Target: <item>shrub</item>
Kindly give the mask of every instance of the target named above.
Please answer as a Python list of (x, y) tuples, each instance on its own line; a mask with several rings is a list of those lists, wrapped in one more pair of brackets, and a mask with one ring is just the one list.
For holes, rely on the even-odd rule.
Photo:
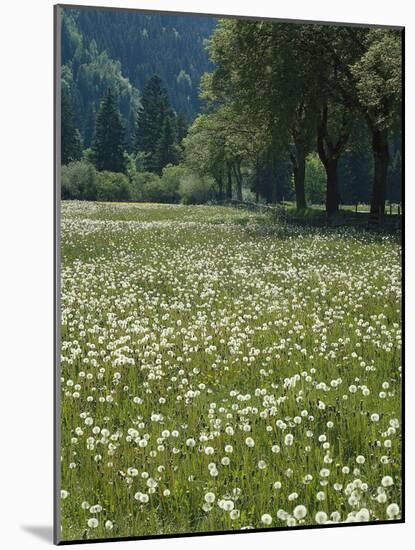
[(61, 193), (62, 199), (92, 200), (96, 200), (97, 196), (97, 177), (95, 169), (93, 165), (83, 159), (82, 161), (75, 161), (61, 167)]
[(179, 188), (181, 179), (186, 170), (182, 167), (169, 165), (163, 169), (162, 178), (153, 172), (143, 172), (137, 173), (133, 179), (132, 188), (133, 199), (154, 202), (168, 203), (177, 202), (180, 200)]
[(324, 167), (316, 153), (313, 153), (307, 157), (306, 161), (305, 178), (305, 190), (307, 202), (311, 204), (316, 204), (324, 202), (326, 187), (326, 176)]
[(198, 204), (205, 203), (213, 198), (214, 194), (213, 187), (214, 183), (211, 177), (199, 176), (195, 174), (189, 174), (181, 179), (179, 190), (182, 202), (186, 204)]
[(160, 186), (160, 179), (158, 175), (150, 172), (140, 172), (135, 175), (132, 180), (132, 199), (139, 201), (147, 200), (149, 201), (154, 200), (152, 196), (157, 195), (157, 191)]
[(167, 165), (162, 172), (162, 182), (164, 193), (164, 195), (168, 202), (179, 202), (180, 198), (180, 184), (183, 179), (188, 175), (187, 169), (183, 166), (177, 165)]
[(90, 163), (93, 164), (93, 153), (91, 148), (87, 148), (83, 150), (82, 155), (82, 160)]
[(129, 200), (131, 196), (130, 186), (127, 177), (121, 173), (107, 171), (97, 172), (97, 198), (101, 201), (118, 201)]

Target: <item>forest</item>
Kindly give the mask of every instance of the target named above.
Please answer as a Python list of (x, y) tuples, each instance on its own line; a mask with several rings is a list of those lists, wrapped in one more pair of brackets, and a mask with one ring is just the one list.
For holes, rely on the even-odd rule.
[(398, 29), (289, 23), (194, 16), (181, 16), (88, 10), (64, 9), (62, 21), (61, 153), (62, 199), (113, 201), (143, 201), (194, 204), (235, 200), (271, 204), (291, 202), (299, 213), (317, 205), (330, 217), (345, 205), (368, 204), (372, 215), (382, 221), (389, 204), (401, 202), (402, 174), (401, 98), (402, 94), (402, 31)]

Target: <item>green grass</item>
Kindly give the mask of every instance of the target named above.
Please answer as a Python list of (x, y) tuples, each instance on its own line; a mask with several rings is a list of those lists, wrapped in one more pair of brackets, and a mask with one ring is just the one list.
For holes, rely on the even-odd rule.
[[(338, 215), (350, 215), (358, 213), (359, 214), (370, 214), (370, 205), (359, 203), (356, 211), (356, 205), (340, 205)], [(318, 217), (325, 213), (325, 204), (312, 204), (302, 211), (300, 212), (307, 217)], [(402, 205), (393, 202), (391, 206), (388, 202), (385, 207), (386, 215), (393, 215), (402, 214)], [(293, 214), (298, 214), (296, 207), (294, 202), (285, 201), (283, 204), (287, 207), (287, 211)]]
[(316, 220), (320, 219), (322, 220), (326, 218), (324, 207), (320, 207), (320, 205), (304, 208), (306, 209), (298, 210), (294, 204), (288, 204), (287, 207), (287, 213), (291, 216), (304, 219), (305, 221), (310, 220)]
[[(400, 245), (395, 236), (357, 232), (353, 229), (282, 227), (271, 223), (267, 215), (219, 206), (195, 206), (79, 203), (62, 203), (62, 343), (61, 470), (62, 482), (61, 519), (63, 540), (160, 534), (263, 527), (262, 514), (271, 514), (271, 527), (316, 523), (316, 512), (326, 512), (329, 521), (385, 520), (391, 518), (393, 503), (401, 507), (401, 325)], [(304, 505), (308, 512), (303, 520), (293, 517), (296, 505)], [(211, 509), (203, 505), (208, 491), (216, 496)], [(391, 476), (394, 485), (382, 487), (384, 476)], [(87, 526), (90, 518), (98, 519), (98, 527)], [(246, 437), (254, 438), (255, 447), (247, 447)], [(293, 434), (293, 445), (286, 444), (286, 434)], [(363, 465), (355, 460), (363, 455)], [(185, 442), (195, 440), (193, 448)]]

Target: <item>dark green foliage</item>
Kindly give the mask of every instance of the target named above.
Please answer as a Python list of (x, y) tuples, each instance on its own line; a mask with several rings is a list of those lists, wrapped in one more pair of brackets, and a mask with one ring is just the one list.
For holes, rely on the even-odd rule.
[(147, 82), (142, 94), (142, 105), (138, 111), (135, 141), (135, 149), (144, 152), (146, 156), (146, 168), (149, 170), (154, 170), (154, 156), (163, 130), (164, 122), (169, 113), (170, 108), (166, 90), (163, 86), (159, 75), (153, 75), (153, 77)]
[(159, 175), (163, 168), (169, 164), (176, 164), (179, 159), (179, 149), (176, 143), (176, 135), (174, 123), (174, 119), (172, 115), (167, 115), (164, 120), (160, 136), (155, 150), (153, 166), (154, 169)]
[(182, 113), (179, 113), (176, 118), (176, 131), (177, 143), (180, 145), (183, 139), (187, 134), (189, 126), (187, 121), (187, 117)]
[[(184, 113), (191, 121), (200, 110), (199, 83), (201, 75), (211, 67), (204, 43), (210, 36), (217, 22), (215, 18), (198, 16), (151, 14), (93, 9), (64, 8), (64, 18), (71, 18), (66, 30), (62, 29), (63, 42), (62, 47), (63, 52), (62, 63), (66, 63), (72, 59), (77, 46), (78, 35), (83, 36), (83, 48), (88, 49), (91, 43), (95, 42), (98, 52), (106, 51), (110, 59), (119, 62), (123, 74), (136, 89), (142, 90), (145, 84), (153, 74), (158, 74), (166, 84), (170, 100), (175, 111)], [(126, 116), (121, 107), (122, 115)]]
[(401, 152), (398, 148), (391, 157), (391, 159), (388, 176), (387, 197), (390, 201), (395, 202), (401, 202), (402, 198), (401, 193), (403, 187), (402, 174), (402, 161)]
[(131, 191), (128, 179), (124, 174), (107, 171), (97, 172), (97, 199), (101, 201), (125, 201), (131, 199)]
[(98, 47), (96, 42), (81, 32), (77, 25), (77, 10), (64, 9), (62, 23), (62, 85), (70, 92), (76, 113), (75, 122), (81, 133), (84, 144), (88, 148), (91, 144), (95, 126), (95, 120), (101, 98), (109, 87), (115, 91), (119, 99), (120, 112), (126, 129), (126, 147), (130, 147), (133, 137), (136, 112), (140, 104), (138, 91), (124, 75), (120, 62), (116, 61), (109, 56), (107, 52)]
[(371, 153), (369, 149), (365, 149), (358, 151), (347, 151), (340, 160), (338, 168), (340, 196), (342, 204), (351, 204), (364, 203), (366, 204), (370, 202), (370, 185), (373, 175), (373, 161)]
[[(259, 162), (254, 158), (253, 188), (269, 201), (274, 201), (276, 197), (274, 158), (285, 150), (292, 162), (297, 208), (305, 208), (305, 159), (313, 150), (317, 150), (326, 172), (326, 211), (329, 215), (337, 211), (341, 197), (338, 167), (356, 123), (362, 124), (366, 121), (371, 132), (370, 141), (374, 163), (372, 199), (372, 212), (380, 212), (390, 189), (386, 189), (388, 162), (388, 129), (393, 125), (400, 108), (401, 52), (401, 32), (384, 29), (353, 28), (338, 26), (306, 25), (226, 19), (220, 22), (212, 37), (209, 50), (216, 67), (213, 73), (203, 78), (202, 91), (212, 110), (223, 104), (229, 105), (233, 111), (250, 117), (251, 128), (261, 130), (256, 141), (263, 149)], [(369, 183), (366, 179), (362, 188), (362, 196), (366, 194)], [(234, 131), (228, 126), (229, 135), (235, 135)]]
[(82, 156), (81, 137), (79, 131), (75, 126), (74, 115), (70, 97), (66, 89), (63, 86), (61, 96), (61, 162), (63, 165), (75, 160), (79, 160)]
[(250, 186), (251, 190), (255, 195), (257, 199), (261, 198), (270, 203), (292, 200), (294, 197), (294, 192), (292, 182), (292, 177), (291, 164), (289, 160), (285, 158), (279, 158), (271, 159), (265, 155), (257, 158), (253, 166), (250, 182)]
[(63, 199), (92, 200), (97, 200), (97, 177), (95, 169), (93, 165), (85, 161), (75, 161), (61, 167), (61, 191)]
[[(139, 110), (137, 120), (135, 147), (137, 151), (144, 153), (144, 166), (145, 170), (155, 172), (160, 175), (164, 167), (168, 164), (175, 164), (179, 161), (180, 151), (177, 145), (176, 124), (177, 119), (170, 106), (166, 90), (159, 76), (154, 74), (144, 87), (142, 98), (142, 106)], [(181, 129), (183, 129), (182, 122)]]
[[(209, 42), (210, 63), (204, 45), (217, 23), (209, 18), (118, 12), (107, 10), (65, 8), (62, 25), (62, 162), (71, 167), (63, 173), (62, 192), (65, 198), (97, 197), (96, 187), (82, 184), (78, 177), (90, 160), (98, 170), (113, 173), (99, 178), (98, 193), (102, 200), (136, 200), (199, 203), (210, 199), (247, 198), (273, 203), (295, 199), (299, 210), (308, 204), (325, 202), (327, 215), (335, 214), (341, 204), (371, 202), (372, 213), (383, 214), (385, 199), (400, 201), (402, 178), (400, 102), (401, 98), (401, 33), (395, 30), (329, 25), (291, 25), (280, 22), (225, 19), (219, 23)], [(197, 94), (199, 90), (204, 104), (203, 115)], [(127, 174), (127, 179), (114, 177), (114, 172)], [(85, 161), (76, 166), (71, 162), (81, 158)]]
[(124, 137), (125, 133), (115, 96), (111, 89), (109, 89), (101, 102), (99, 111), (97, 116), (95, 133), (92, 147), (94, 163), (98, 171), (105, 170), (115, 172), (123, 172), (125, 169), (124, 146)]

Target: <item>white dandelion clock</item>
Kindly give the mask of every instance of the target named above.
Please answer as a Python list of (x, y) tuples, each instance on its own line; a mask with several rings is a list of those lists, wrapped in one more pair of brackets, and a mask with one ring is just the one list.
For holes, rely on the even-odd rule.
[(395, 519), (399, 516), (400, 512), (399, 506), (395, 503), (390, 503), (392, 504), (389, 504), (386, 510), (387, 515), (389, 519)]
[(88, 527), (94, 529), (98, 527), (99, 523), (98, 519), (94, 518), (89, 518), (87, 522)]
[(293, 515), (295, 519), (300, 520), (305, 518), (307, 514), (307, 508), (303, 505), (299, 505), (295, 507), (293, 511)]
[(317, 524), (324, 524), (327, 522), (328, 518), (327, 514), (323, 511), (318, 511), (315, 516), (315, 520)]

